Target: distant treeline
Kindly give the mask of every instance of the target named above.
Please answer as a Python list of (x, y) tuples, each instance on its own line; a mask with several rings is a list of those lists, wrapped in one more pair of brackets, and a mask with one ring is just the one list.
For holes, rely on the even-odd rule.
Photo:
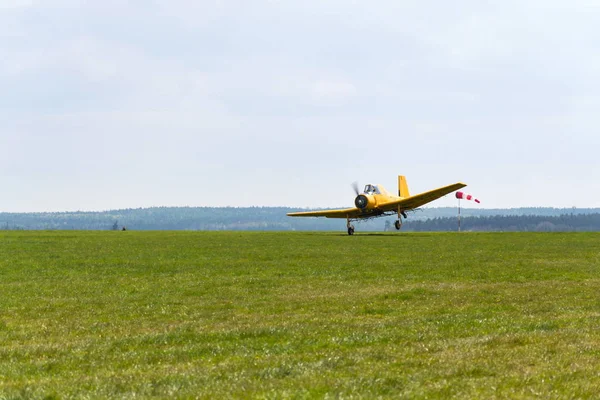
[[(466, 231), (498, 231), (502, 232), (517, 231), (550, 232), (579, 231), (600, 231), (600, 213), (595, 213), (591, 214), (565, 214), (557, 216), (516, 215), (505, 215), (473, 217), (461, 218), (461, 230)], [(443, 217), (425, 220), (411, 221), (406, 223), (406, 230), (413, 231), (454, 231), (458, 229), (458, 222), (456, 217)]]
[[(130, 230), (327, 230), (345, 231), (346, 220), (342, 219), (310, 218), (287, 218), (286, 213), (299, 210), (285, 207), (247, 207), (243, 208), (229, 207), (216, 208), (212, 207), (154, 207), (96, 212), (9, 213), (0, 213), (0, 230), (120, 230), (124, 227)], [(600, 209), (565, 209), (547, 208), (487, 209), (468, 208), (461, 210), (461, 229), (465, 231), (600, 231)], [(456, 231), (458, 227), (457, 208), (445, 207), (443, 208), (424, 208), (410, 213), (408, 219), (404, 221), (402, 231)], [(355, 223), (357, 231), (376, 231), (393, 230), (392, 224), (395, 218), (389, 217)]]

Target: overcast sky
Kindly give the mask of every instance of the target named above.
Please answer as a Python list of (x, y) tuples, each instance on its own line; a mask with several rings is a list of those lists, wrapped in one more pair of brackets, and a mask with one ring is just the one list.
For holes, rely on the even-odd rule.
[[(0, 211), (65, 211), (166, 206), (266, 206), (321, 207), (353, 205), (352, 181), (381, 183), (391, 191), (396, 190), (398, 173), (406, 175), (413, 194), (462, 180), (469, 185), (465, 190), (481, 199), (483, 208), (537, 206), (600, 208), (600, 0), (407, 1), (403, 0), (136, 0), (0, 0), (0, 186)], [(455, 206), (456, 200), (449, 195), (430, 206)]]

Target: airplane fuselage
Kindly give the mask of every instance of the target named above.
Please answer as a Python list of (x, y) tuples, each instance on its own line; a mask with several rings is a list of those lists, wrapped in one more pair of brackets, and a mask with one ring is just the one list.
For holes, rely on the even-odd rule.
[(381, 185), (377, 185), (367, 184), (363, 193), (358, 195), (355, 199), (355, 206), (361, 210), (363, 215), (377, 210), (379, 204), (381, 204), (404, 199), (401, 197), (392, 195)]

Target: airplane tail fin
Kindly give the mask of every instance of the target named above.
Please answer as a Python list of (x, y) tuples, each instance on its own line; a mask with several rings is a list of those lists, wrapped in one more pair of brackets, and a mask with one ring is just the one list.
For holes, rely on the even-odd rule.
[(406, 177), (402, 175), (398, 175), (398, 195), (403, 198), (407, 198), (410, 197), (409, 191), (406, 179)]

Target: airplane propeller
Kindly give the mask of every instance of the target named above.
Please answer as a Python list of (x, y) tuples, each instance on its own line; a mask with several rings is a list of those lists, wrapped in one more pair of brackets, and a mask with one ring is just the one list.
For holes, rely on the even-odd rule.
[(359, 189), (358, 182), (354, 181), (356, 182), (351, 183), (356, 195), (355, 202), (355, 206), (358, 208), (363, 209), (367, 206), (368, 202), (368, 201), (367, 197), (363, 194), (361, 194)]

